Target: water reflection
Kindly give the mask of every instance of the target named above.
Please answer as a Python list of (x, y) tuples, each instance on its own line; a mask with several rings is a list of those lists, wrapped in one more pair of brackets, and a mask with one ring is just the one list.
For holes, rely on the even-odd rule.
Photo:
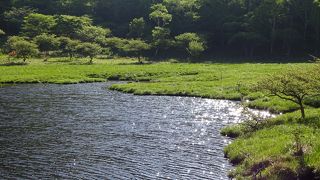
[(56, 85), (23, 85), (0, 88), (0, 179), (43, 179), (48, 178), (69, 179), (159, 179), (163, 178), (176, 179), (227, 179), (227, 171), (232, 167), (223, 156), (223, 147), (231, 141), (219, 135), (219, 130), (227, 124), (238, 122), (243, 119), (239, 105), (230, 101), (215, 100), (181, 97), (135, 96), (106, 90), (108, 84), (104, 83), (94, 84)]

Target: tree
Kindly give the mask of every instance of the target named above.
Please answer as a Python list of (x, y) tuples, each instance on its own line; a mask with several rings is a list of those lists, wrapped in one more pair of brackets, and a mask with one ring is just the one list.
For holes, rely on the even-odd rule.
[(170, 38), (170, 30), (168, 28), (156, 27), (152, 31), (152, 36), (153, 40), (152, 44), (155, 48), (156, 49), (155, 54), (155, 56), (157, 56), (159, 52), (160, 49), (165, 49), (169, 48), (172, 44), (172, 41), (168, 38)]
[(78, 16), (62, 15), (56, 15), (55, 17), (56, 25), (54, 29), (56, 35), (69, 37), (74, 39), (78, 38), (77, 33), (79, 30), (83, 30), (86, 27), (90, 27), (92, 24), (92, 19), (86, 16), (76, 17)]
[(187, 49), (190, 55), (194, 57), (198, 57), (204, 50), (205, 52), (205, 46), (203, 42), (193, 41), (192, 40), (189, 44)]
[(185, 18), (191, 18), (192, 20), (196, 20), (200, 18), (198, 11), (201, 7), (201, 1), (199, 0), (164, 0), (164, 3), (168, 9), (173, 11), (178, 15), (182, 16)]
[(88, 42), (92, 42), (96, 43), (101, 44), (105, 38), (111, 34), (111, 30), (109, 29), (96, 26), (83, 26), (83, 27), (77, 30), (76, 33), (77, 39), (81, 40), (82, 41)]
[(33, 43), (21, 39), (14, 42), (11, 46), (15, 52), (18, 58), (22, 58), (24, 62), (28, 59), (26, 58), (32, 57), (32, 56), (37, 54), (38, 52), (37, 45)]
[(25, 38), (24, 37), (16, 36), (10, 36), (7, 40), (7, 42), (5, 44), (5, 50), (8, 54), (9, 53), (15, 50), (14, 47), (15, 49), (15, 43), (19, 41), (25, 41)]
[[(151, 40), (151, 31), (146, 31), (150, 27), (170, 28), (171, 35), (175, 36), (186, 32), (192, 32), (206, 35), (206, 47), (211, 50), (207, 52), (225, 56), (240, 51), (246, 56), (254, 55), (265, 56), (282, 56), (293, 52), (297, 55), (313, 54), (319, 56), (320, 50), (320, 5), (319, 0), (120, 0), (52, 0), (48, 1), (30, 0), (0, 0), (0, 29), (4, 30), (7, 35), (24, 35), (33, 37), (43, 33), (52, 34), (59, 36), (67, 36), (73, 39), (79, 39), (89, 42), (96, 42), (102, 45), (100, 36), (94, 37), (102, 31), (92, 28), (94, 27), (110, 28), (115, 36), (122, 38), (143, 38), (147, 40)], [(31, 21), (27, 34), (23, 34), (25, 30), (21, 31), (24, 18), (36, 13), (43, 14), (35, 21)], [(46, 23), (37, 23), (53, 14), (56, 25), (48, 32)], [(250, 44), (249, 40), (255, 42)]]
[(128, 42), (123, 46), (123, 50), (126, 52), (133, 53), (138, 59), (140, 64), (141, 62), (141, 54), (142, 52), (150, 49), (150, 45), (145, 42), (145, 41), (138, 39), (131, 39), (133, 40), (128, 40)]
[(77, 51), (77, 47), (80, 43), (80, 41), (71, 39), (68, 37), (59, 37), (59, 43), (60, 41), (59, 45), (60, 44), (59, 48), (62, 52), (63, 54), (67, 54), (69, 56), (70, 60), (73, 58)]
[(29, 37), (34, 37), (38, 35), (46, 33), (48, 34), (52, 33), (54, 26), (55, 28), (56, 22), (53, 16), (40, 14), (36, 13), (32, 13), (25, 17), (22, 27), (23, 34)]
[(204, 5), (204, 0), (163, 0), (163, 4), (167, 7), (168, 11), (172, 14), (172, 21), (170, 25), (170, 28), (173, 34), (179, 34), (183, 32), (190, 31), (196, 31), (197, 29), (197, 24), (199, 19), (200, 21), (200, 10), (202, 6), (203, 3)]
[(172, 15), (170, 14), (169, 13), (167, 9), (164, 5), (159, 3), (160, 4), (155, 4), (151, 6), (151, 12), (149, 16), (151, 20), (155, 21), (156, 25), (159, 27), (163, 27), (169, 24), (172, 20)]
[(175, 37), (176, 43), (178, 46), (186, 50), (187, 53), (194, 57), (199, 56), (205, 49), (205, 43), (204, 41), (198, 34), (194, 33), (184, 33)]
[(45, 57), (45, 60), (46, 62), (50, 54), (48, 53), (51, 51), (57, 50), (59, 46), (59, 39), (54, 35), (46, 34), (42, 34), (37, 36), (33, 39), (34, 41), (38, 46), (39, 50), (43, 53), (44, 53)]
[(23, 23), (25, 17), (26, 17), (30, 14), (35, 13), (36, 10), (32, 8), (28, 7), (21, 7), (19, 8), (15, 7), (11, 7), (11, 8), (7, 10), (3, 13), (4, 20), (5, 24), (6, 22), (7, 30), (10, 30), (10, 34), (16, 34), (20, 33), (21, 27)]
[(93, 58), (99, 54), (100, 54), (102, 50), (101, 46), (95, 43), (90, 43), (87, 42), (79, 44), (76, 48), (78, 53), (84, 57), (89, 57), (90, 59), (89, 63), (92, 64), (93, 62)]
[(282, 99), (290, 101), (295, 103), (299, 106), (301, 114), (301, 118), (305, 120), (305, 113), (304, 100), (308, 97), (317, 96), (315, 95), (320, 95), (319, 87), (320, 83), (320, 77), (318, 73), (317, 75), (312, 71), (297, 69), (292, 69), (292, 70), (278, 74), (271, 75), (258, 83), (258, 89), (266, 91), (272, 95), (276, 96)]
[(141, 38), (143, 36), (145, 29), (145, 22), (143, 18), (142, 17), (140, 18), (135, 18), (130, 22), (129, 27), (129, 36), (137, 38)]
[(117, 37), (111, 37), (109, 38), (105, 38), (105, 39), (102, 44), (103, 47), (108, 48), (113, 52), (111, 53), (122, 53), (123, 49), (123, 47), (124, 47), (126, 43), (127, 45), (127, 41), (128, 40), (124, 39)]

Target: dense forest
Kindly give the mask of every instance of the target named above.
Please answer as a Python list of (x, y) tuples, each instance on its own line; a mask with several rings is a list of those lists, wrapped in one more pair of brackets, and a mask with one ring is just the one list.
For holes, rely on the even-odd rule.
[[(244, 57), (265, 57), (320, 56), (320, 2), (316, 0), (39, 0), (0, 0), (0, 17), (1, 40), (3, 46), (10, 36), (21, 36), (38, 39), (38, 45), (41, 51), (41, 38), (65, 37), (64, 41), (79, 40), (83, 42), (93, 42), (104, 48), (101, 52), (139, 56), (143, 50), (144, 55), (155, 57), (183, 57), (192, 56), (196, 57), (202, 54), (208, 57), (217, 56)], [(50, 48), (43, 47), (43, 52)]]

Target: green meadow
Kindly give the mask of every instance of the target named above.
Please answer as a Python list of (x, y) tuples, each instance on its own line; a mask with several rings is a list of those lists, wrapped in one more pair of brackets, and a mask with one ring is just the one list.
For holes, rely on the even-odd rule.
[[(30, 83), (52, 83), (63, 84), (93, 82), (102, 82), (108, 80), (114, 80), (129, 81), (129, 83), (112, 85), (111, 89), (138, 95), (168, 95), (191, 96), (209, 98), (239, 100), (240, 96), (238, 91), (239, 87), (250, 86), (254, 84), (267, 74), (285, 71), (293, 66), (298, 66), (304, 68), (308, 68), (312, 65), (306, 63), (294, 64), (254, 64), (244, 63), (240, 64), (234, 63), (227, 64), (215, 63), (196, 63), (192, 64), (188, 63), (164, 62), (139, 64), (135, 59), (112, 59), (108, 60), (102, 59), (95, 59), (94, 65), (88, 65), (87, 60), (69, 61), (68, 58), (53, 58), (46, 62), (39, 59), (33, 59), (29, 61), (27, 65), (12, 66), (0, 65), (0, 84), (7, 84)], [(297, 108), (294, 104), (281, 101), (275, 97), (267, 98), (259, 92), (250, 92), (247, 97), (252, 100), (248, 105), (255, 108), (268, 109), (275, 112), (284, 112), (293, 111)]]

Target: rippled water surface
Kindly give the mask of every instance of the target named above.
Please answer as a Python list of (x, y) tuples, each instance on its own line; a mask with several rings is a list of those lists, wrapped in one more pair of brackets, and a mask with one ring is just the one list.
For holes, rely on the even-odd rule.
[(56, 85), (22, 85), (0, 88), (0, 179), (48, 179), (156, 179), (227, 179), (227, 173), (231, 166), (223, 156), (223, 147), (230, 142), (227, 138), (220, 136), (219, 130), (224, 126), (242, 119), (240, 110), (236, 102), (183, 97), (151, 96), (135, 96), (107, 90), (109, 83), (97, 83), (95, 84)]

